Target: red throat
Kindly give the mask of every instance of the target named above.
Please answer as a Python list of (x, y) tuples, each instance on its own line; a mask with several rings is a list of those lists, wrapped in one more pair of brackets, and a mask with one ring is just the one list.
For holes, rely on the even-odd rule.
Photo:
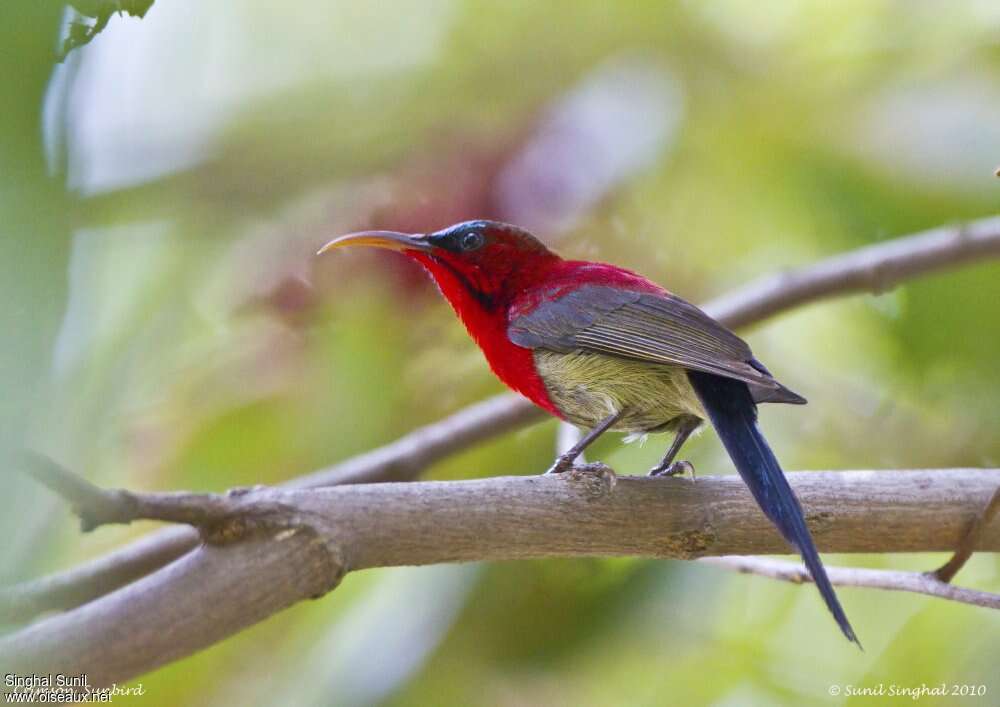
[(483, 352), (492, 371), (505, 384), (552, 414), (561, 417), (560, 413), (549, 398), (544, 383), (536, 371), (532, 350), (512, 344), (507, 335), (508, 313), (515, 298), (532, 284), (544, 280), (549, 270), (562, 261), (556, 256), (533, 259), (528, 262), (508, 263), (501, 273), (493, 271), (488, 275), (477, 269), (464, 268), (462, 263), (456, 263), (422, 253), (410, 252), (410, 257), (419, 262), (427, 269), (471, 336)]

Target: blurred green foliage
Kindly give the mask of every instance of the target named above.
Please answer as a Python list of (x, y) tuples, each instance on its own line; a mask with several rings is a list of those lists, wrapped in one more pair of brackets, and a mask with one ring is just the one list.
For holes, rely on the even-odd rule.
[(153, 4), (153, 0), (78, 0), (69, 4), (76, 12), (85, 17), (93, 19), (91, 21), (72, 20), (65, 32), (65, 36), (59, 55), (60, 60), (65, 59), (69, 52), (87, 44), (106, 27), (113, 14), (127, 15), (142, 18)]
[[(608, 260), (639, 270), (695, 302), (759, 276), (892, 236), (996, 212), (1000, 185), (991, 173), (1000, 159), (1000, 13), (990, 1), (948, 7), (900, 2), (546, 2), (271, 3), (242, 0), (226, 4), (156, 3), (141, 21), (115, 15), (98, 37), (54, 69), (60, 29), (68, 20), (57, 3), (7, 2), (0, 27), (5, 110), (0, 113), (0, 289), (4, 333), (0, 441), (6, 453), (29, 441), (100, 483), (144, 489), (205, 489), (281, 481), (373, 447), (500, 389), (448, 310), (418, 273), (393, 257), (311, 258), (316, 244), (356, 226), (438, 227), (463, 218), (513, 215), (498, 195), (505, 171), (552, 122), (548, 117), (609, 58), (638, 56), (679, 87), (678, 122), (648, 164), (617, 177), (567, 230), (541, 234), (567, 255)], [(147, 691), (135, 704), (495, 705), (842, 704), (829, 685), (986, 683), (996, 704), (1000, 619), (994, 613), (913, 596), (845, 588), (839, 593), (868, 651), (862, 654), (842, 640), (814, 592), (683, 563), (591, 559), (376, 571), (351, 576), (330, 597), (289, 610), (230, 640), (140, 679)], [(916, 281), (892, 293), (810, 306), (747, 332), (760, 359), (812, 402), (808, 408), (768, 407), (762, 420), (787, 468), (861, 468), (1000, 464), (1000, 268), (993, 262)], [(10, 477), (0, 523), (10, 543), (3, 579), (24, 578), (94, 557), (146, 529), (107, 529), (81, 538), (61, 505)], [(438, 479), (540, 471), (552, 457), (552, 422), (455, 456), (431, 471)], [(625, 473), (649, 467), (666, 440), (626, 446), (607, 438), (592, 453)], [(701, 473), (731, 471), (713, 435), (705, 434), (687, 450)], [(930, 569), (940, 556), (830, 558), (830, 563)], [(971, 586), (1000, 587), (997, 559), (978, 555), (958, 579)]]

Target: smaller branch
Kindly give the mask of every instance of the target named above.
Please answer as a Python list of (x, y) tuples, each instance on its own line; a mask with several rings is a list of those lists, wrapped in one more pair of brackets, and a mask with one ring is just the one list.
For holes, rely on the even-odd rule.
[[(80, 520), (82, 531), (88, 532), (101, 525), (113, 522), (127, 522), (136, 518), (127, 493), (102, 489), (83, 478), (70, 472), (47, 456), (28, 450), (25, 454), (25, 468), (28, 474), (41, 484), (68, 502)], [(130, 510), (134, 514), (127, 520), (112, 520), (127, 515)]]
[(47, 611), (73, 609), (115, 589), (126, 585), (179, 559), (197, 546), (199, 535), (193, 528), (178, 525), (165, 528), (147, 535), (112, 552), (73, 569), (41, 577), (9, 587), (0, 587), (0, 623), (20, 623)]
[(137, 493), (122, 489), (102, 489), (43, 455), (31, 452), (29, 456), (29, 473), (72, 506), (85, 532), (110, 524), (127, 524), (137, 520), (155, 520), (192, 526), (201, 530), (210, 542), (227, 542), (240, 538), (254, 529), (289, 527), (292, 514), (284, 504), (251, 499), (253, 488), (235, 488), (224, 495), (183, 492), (153, 493)]
[(707, 303), (703, 309), (730, 328), (736, 328), (765, 319), (777, 313), (799, 305), (853, 292), (884, 293), (906, 280), (922, 274), (942, 270), (948, 267), (1000, 256), (1000, 217), (992, 217), (954, 226), (942, 227), (876, 244), (819, 261), (815, 264), (764, 278)]
[(103, 525), (114, 524), (127, 524), (139, 519), (158, 520), (202, 527), (218, 522), (232, 513), (232, 509), (223, 496), (199, 495), (184, 493), (137, 494), (123, 489), (103, 489), (65, 468), (47, 456), (29, 451), (27, 470), (30, 475), (71, 505), (74, 513), (80, 518), (82, 530), (88, 532)]
[(519, 395), (506, 393), (494, 396), (471, 405), (438, 421), (420, 427), (391, 443), (354, 457), (330, 467), (290, 480), (285, 486), (296, 488), (310, 488), (349, 484), (402, 481), (411, 481), (419, 477), (431, 464), (478, 443), (524, 427), (545, 418), (547, 414)]
[[(938, 579), (931, 573), (827, 566), (826, 570), (832, 584), (839, 586), (848, 586), (917, 593), (986, 608), (1000, 609), (1000, 595), (982, 591), (958, 587)], [(804, 566), (790, 562), (759, 557), (735, 556), (701, 557), (697, 562), (745, 574), (751, 574), (797, 584), (812, 583), (812, 578)]]
[[(831, 583), (840, 586), (853, 586), (919, 593), (988, 608), (1000, 608), (1000, 595), (952, 586), (950, 582), (975, 551), (986, 529), (1000, 510), (1000, 486), (994, 492), (982, 512), (976, 515), (951, 559), (935, 571), (922, 573), (914, 572), (835, 567), (826, 567)], [(733, 556), (699, 558), (699, 562), (747, 574), (753, 574), (798, 584), (814, 581), (805, 567), (799, 564), (758, 557)]]
[(985, 529), (990, 523), (1000, 510), (1000, 486), (994, 493), (981, 514), (977, 515), (952, 558), (938, 569), (929, 574), (940, 582), (947, 583), (951, 581), (973, 553)]

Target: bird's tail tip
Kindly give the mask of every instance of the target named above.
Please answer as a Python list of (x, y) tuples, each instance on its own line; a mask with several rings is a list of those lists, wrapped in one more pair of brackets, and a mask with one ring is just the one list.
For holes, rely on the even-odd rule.
[(857, 646), (860, 651), (864, 653), (865, 649), (845, 616), (845, 622), (840, 627), (844, 635), (849, 641)]
[(850, 624), (845, 618), (843, 623), (838, 621), (839, 626), (843, 634), (848, 640), (850, 642), (856, 645), (861, 652), (865, 652), (862, 644)]
[(864, 649), (853, 628), (838, 598), (824, 566), (805, 525), (803, 517), (800, 527), (800, 534), (793, 546), (799, 551), (807, 570), (818, 590), (821, 597), (844, 636), (864, 653)]

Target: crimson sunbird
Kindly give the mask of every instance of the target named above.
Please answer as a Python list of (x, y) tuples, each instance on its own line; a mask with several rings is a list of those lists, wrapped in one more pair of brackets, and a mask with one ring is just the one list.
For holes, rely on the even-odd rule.
[(608, 430), (637, 434), (674, 432), (673, 442), (651, 475), (674, 475), (691, 466), (675, 459), (684, 441), (708, 419), (763, 512), (802, 557), (824, 601), (847, 639), (860, 645), (829, 580), (804, 519), (802, 508), (757, 423), (757, 402), (804, 404), (806, 400), (777, 381), (743, 340), (695, 306), (636, 273), (610, 264), (562, 259), (525, 230), (500, 222), (474, 219), (428, 234), (409, 234), (390, 231), (365, 231), (344, 236), (327, 243), (319, 253), (346, 246), (369, 246), (399, 251), (425, 267), (483, 352), (492, 370), (504, 383), (550, 413), (588, 431), (575, 446), (557, 458), (549, 473), (567, 471), (588, 445)]

